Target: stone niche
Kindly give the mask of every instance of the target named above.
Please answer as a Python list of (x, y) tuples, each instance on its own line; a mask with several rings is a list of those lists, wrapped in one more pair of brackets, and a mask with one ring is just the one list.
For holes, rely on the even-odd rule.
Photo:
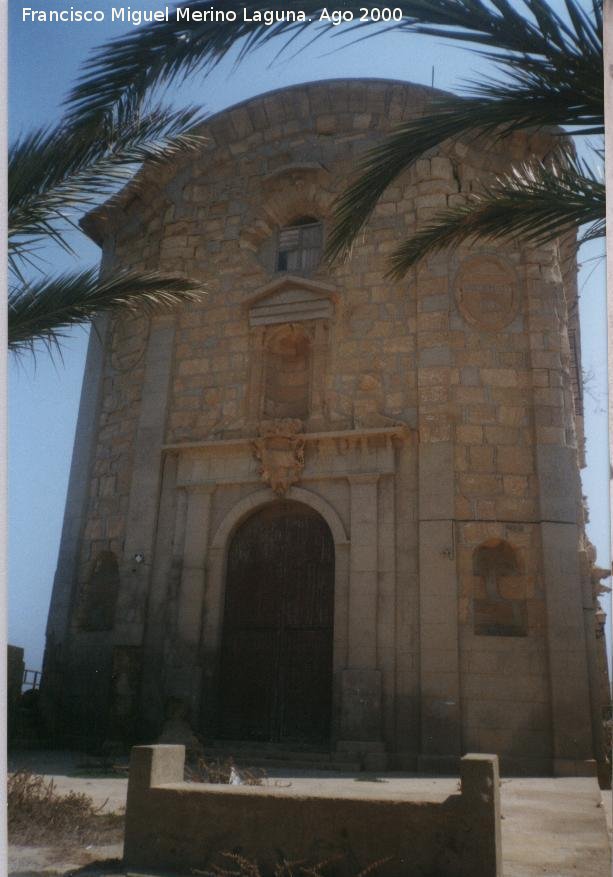
[(311, 339), (308, 332), (298, 324), (277, 326), (276, 331), (269, 333), (266, 339), (266, 356), (263, 395), (263, 415), (266, 420), (273, 420), (287, 418), (295, 418), (306, 420), (309, 414)]
[[(474, 633), (481, 636), (526, 636), (528, 632), (526, 599), (506, 596), (508, 580), (519, 579), (521, 572), (517, 551), (503, 539), (491, 539), (478, 546), (473, 553), (473, 575), (481, 577), (486, 596), (474, 598)], [(511, 589), (514, 594), (516, 589)]]
[(250, 380), (248, 394), (248, 418), (252, 431), (258, 432), (261, 421), (300, 420), (311, 430), (323, 429), (326, 419), (324, 386), (328, 355), (329, 325), (334, 316), (334, 286), (291, 275), (286, 275), (261, 288), (246, 300), (250, 330)]

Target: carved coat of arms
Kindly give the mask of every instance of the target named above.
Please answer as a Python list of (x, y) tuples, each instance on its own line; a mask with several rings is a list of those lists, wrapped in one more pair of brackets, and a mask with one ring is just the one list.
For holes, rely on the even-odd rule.
[(263, 480), (279, 495), (283, 495), (291, 485), (299, 481), (304, 467), (304, 438), (300, 435), (303, 425), (301, 419), (287, 419), (261, 421), (259, 431), (260, 437), (253, 442), (254, 455), (261, 462), (260, 473)]

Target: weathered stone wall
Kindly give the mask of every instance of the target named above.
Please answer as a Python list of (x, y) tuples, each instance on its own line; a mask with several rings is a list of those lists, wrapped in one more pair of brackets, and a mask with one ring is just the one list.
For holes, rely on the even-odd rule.
[[(303, 470), (298, 487), (336, 516), (345, 536), (337, 541), (337, 600), (335, 620), (335, 741), (356, 739), (355, 723), (363, 725), (362, 742), (381, 743), (397, 766), (443, 766), (468, 749), (498, 751), (514, 769), (551, 770), (555, 760), (577, 766), (591, 755), (586, 656), (578, 559), (583, 524), (577, 450), (582, 441), (576, 374), (566, 327), (577, 333), (572, 242), (545, 247), (475, 246), (428, 259), (399, 282), (386, 277), (389, 255), (400, 241), (446, 206), (462, 203), (488, 172), (504, 172), (510, 159), (542, 153), (549, 147), (546, 135), (513, 135), (496, 147), (458, 142), (419, 162), (385, 192), (348, 262), (320, 266), (300, 283), (288, 283), (274, 269), (274, 242), (278, 229), (306, 215), (330, 225), (333, 199), (345, 188), (358, 158), (392, 126), (424, 110), (433, 90), (383, 81), (339, 81), (292, 88), (249, 101), (214, 118), (203, 127), (204, 148), (165, 170), (147, 171), (117, 202), (87, 218), (86, 229), (105, 246), (105, 268), (159, 269), (202, 278), (207, 297), (170, 317), (118, 319), (108, 334), (93, 459), (76, 579), (61, 578), (56, 595), (72, 594), (68, 693), (77, 724), (104, 726), (105, 704), (138, 712), (145, 736), (159, 732), (166, 696), (186, 699), (196, 726), (214, 728), (215, 668), (223, 603), (224, 543), (215, 540), (229, 518), (264, 487), (250, 443), (261, 429), (272, 311), (282, 307), (303, 331), (311, 356)], [(122, 582), (112, 632), (82, 630), (82, 607), (100, 551), (115, 553)], [(368, 689), (376, 713), (346, 716), (350, 685)], [(484, 547), (511, 559), (499, 569), (475, 561)], [(313, 318), (298, 313), (292, 295), (302, 283)], [(116, 670), (141, 662), (142, 673)]]

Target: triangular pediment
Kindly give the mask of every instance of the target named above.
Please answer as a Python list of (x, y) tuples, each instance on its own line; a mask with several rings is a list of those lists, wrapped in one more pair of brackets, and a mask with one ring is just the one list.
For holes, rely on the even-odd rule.
[(254, 292), (245, 302), (249, 312), (249, 321), (251, 326), (319, 319), (331, 319), (333, 314), (336, 291), (333, 286), (294, 275), (284, 275)]

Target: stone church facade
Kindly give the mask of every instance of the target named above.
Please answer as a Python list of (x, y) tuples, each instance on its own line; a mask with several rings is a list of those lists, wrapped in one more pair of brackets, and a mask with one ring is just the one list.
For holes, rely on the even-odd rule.
[(598, 575), (586, 537), (579, 476), (583, 443), (576, 271), (572, 241), (537, 247), (478, 244), (428, 259), (400, 282), (386, 278), (389, 254), (398, 243), (445, 206), (461, 203), (486, 174), (504, 171), (510, 159), (548, 151), (547, 135), (512, 135), (499, 147), (457, 142), (424, 159), (387, 190), (348, 261), (330, 266), (321, 258), (335, 198), (346, 186), (360, 156), (390, 128), (425, 109), (433, 90), (384, 80), (338, 80), (282, 89), (221, 112), (203, 127), (204, 147), (163, 170), (147, 168), (119, 196), (86, 218), (83, 228), (102, 247), (102, 272), (130, 269), (180, 272), (202, 280), (205, 297), (170, 314), (101, 320), (90, 342), (60, 554), (49, 619), (42, 694), (49, 722), (58, 734), (73, 740), (154, 741), (177, 703), (203, 740), (241, 741), (355, 753), (368, 765), (439, 770), (454, 765), (465, 751), (497, 752), (508, 771), (565, 774), (591, 772), (600, 743), (601, 683), (595, 613)]

